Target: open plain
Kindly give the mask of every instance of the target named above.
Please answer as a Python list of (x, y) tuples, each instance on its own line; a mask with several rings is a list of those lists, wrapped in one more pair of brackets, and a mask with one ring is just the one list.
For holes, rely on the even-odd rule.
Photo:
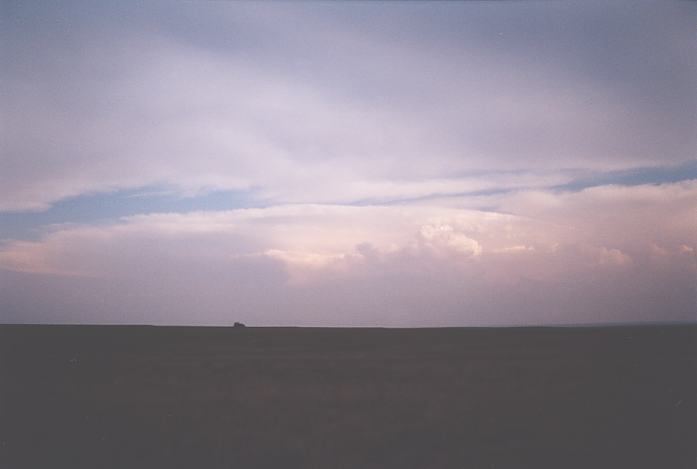
[(287, 328), (210, 328), (126, 326), (1, 326), (0, 337), (0, 467), (9, 469), (178, 468), (380, 469), (589, 468), (695, 468), (697, 434), (695, 326), (551, 328), (339, 329)]

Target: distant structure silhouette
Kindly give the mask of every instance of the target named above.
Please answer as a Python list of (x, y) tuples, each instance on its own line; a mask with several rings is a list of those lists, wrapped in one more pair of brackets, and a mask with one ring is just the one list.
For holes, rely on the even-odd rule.
[(233, 328), (242, 328), (246, 327), (246, 325), (240, 322), (234, 322)]

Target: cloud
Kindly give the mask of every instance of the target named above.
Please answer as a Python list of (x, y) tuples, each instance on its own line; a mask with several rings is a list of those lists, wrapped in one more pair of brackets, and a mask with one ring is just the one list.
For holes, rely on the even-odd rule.
[[(6, 321), (209, 323), (352, 325), (449, 325), (694, 319), (697, 184), (694, 179), (697, 108), (693, 3), (631, 5), (450, 3), (436, 4), (255, 4), (197, 3), (178, 6), (74, 3), (57, 6), (10, 2), (3, 6), (3, 124), (0, 129), (0, 212), (46, 212), (5, 214), (0, 219), (18, 239), (0, 241), (0, 311)], [(167, 190), (167, 201), (131, 195)], [(177, 204), (184, 196), (196, 203)]]
[[(93, 321), (226, 324), (239, 319), (258, 324), (357, 325), (448, 325), (552, 323), (641, 320), (694, 320), (697, 285), (695, 210), (697, 199), (696, 183), (624, 188), (604, 187), (573, 193), (523, 193), (499, 197), (499, 203), (514, 213), (506, 214), (435, 205), (372, 206), (292, 205), (230, 211), (140, 215), (101, 225), (56, 226), (36, 242), (6, 242), (0, 250), (0, 267), (8, 283), (24, 286), (6, 291), (7, 320), (50, 320), (50, 313), (40, 308), (19, 310), (12, 306), (27, 283), (35, 283), (36, 302), (56, 302)], [(627, 237), (627, 226), (643, 223), (642, 235)]]
[[(37, 10), (12, 4), (3, 36), (8, 45), (3, 73), (5, 114), (0, 151), (0, 210), (44, 210), (56, 201), (81, 194), (164, 184), (185, 195), (219, 189), (250, 190), (269, 204), (370, 202), (504, 188), (568, 183), (565, 168), (601, 170), (682, 162), (694, 157), (695, 136), (693, 44), (686, 32), (692, 29), (680, 7), (597, 10), (593, 8), (469, 5), (409, 6), (246, 5), (198, 4), (177, 9), (73, 6)], [(606, 40), (589, 38), (586, 26)]]

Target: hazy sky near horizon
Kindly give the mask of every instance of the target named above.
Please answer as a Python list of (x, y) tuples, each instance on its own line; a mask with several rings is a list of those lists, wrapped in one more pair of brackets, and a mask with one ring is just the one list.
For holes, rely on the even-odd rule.
[(375, 2), (118, 2), (5, 2), (0, 12), (0, 322), (200, 324), (355, 326), (443, 326), (697, 320), (697, 2)]

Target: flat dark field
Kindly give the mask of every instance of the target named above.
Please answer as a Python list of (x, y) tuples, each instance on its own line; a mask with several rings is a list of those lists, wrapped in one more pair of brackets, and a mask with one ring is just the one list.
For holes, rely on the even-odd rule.
[(0, 331), (0, 463), (1, 469), (112, 468), (316, 468), (320, 469), (415, 468), (554, 468), (671, 469), (696, 467), (697, 423), (697, 328), (684, 326), (581, 328), (440, 329), (181, 328), (177, 327), (1, 326)]

